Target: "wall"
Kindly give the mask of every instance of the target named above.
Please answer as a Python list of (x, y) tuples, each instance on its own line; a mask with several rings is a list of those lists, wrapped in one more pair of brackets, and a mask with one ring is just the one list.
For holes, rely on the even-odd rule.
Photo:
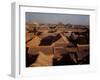
[[(96, 14), (97, 14), (97, 18), (96, 22), (97, 26), (95, 27), (96, 31), (96, 35), (97, 34), (95, 38), (96, 40), (95, 44), (96, 46), (96, 53), (98, 53), (98, 57), (97, 55), (96, 57), (98, 61), (96, 62), (98, 62), (97, 67), (98, 71), (96, 73), (94, 72), (89, 73), (85, 74), (86, 73), (74, 74), (68, 74), (57, 76), (59, 75), (50, 76), (50, 75), (43, 77), (44, 76), (25, 78), (21, 78), (23, 79), (18, 78), (18, 80), (100, 80), (99, 73), (100, 75), (100, 57), (99, 59), (100, 55), (100, 50), (99, 52), (100, 45), (99, 47), (100, 41), (100, 35), (99, 37), (100, 31), (100, 22), (99, 24), (100, 18), (100, 7), (99, 2), (100, 4), (99, 0), (26, 0), (27, 1), (33, 1), (35, 3), (39, 3), (39, 4), (43, 3), (47, 3), (47, 4), (51, 3), (56, 5), (57, 4), (64, 4), (81, 5), (79, 6), (83, 5), (86, 6), (84, 5), (89, 6), (96, 6), (96, 7), (98, 10)], [(0, 80), (15, 80), (10, 76), (11, 58), (11, 2), (15, 0), (13, 0), (1, 0), (0, 3), (0, 11), (1, 9), (0, 14), (0, 55), (1, 53), (0, 58)], [(16, 0), (17, 1), (23, 1), (21, 0)], [(22, 0), (24, 1), (26, 1), (24, 0)]]

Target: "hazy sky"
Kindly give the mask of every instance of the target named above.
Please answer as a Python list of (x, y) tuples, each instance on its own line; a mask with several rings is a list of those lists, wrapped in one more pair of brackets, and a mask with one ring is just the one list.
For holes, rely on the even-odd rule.
[(76, 24), (85, 25), (89, 25), (89, 15), (82, 15), (68, 14), (61, 14), (47, 13), (36, 13), (30, 12), (26, 12), (26, 22), (33, 21), (35, 21), (41, 23), (45, 23), (58, 24), (56, 23), (61, 22), (65, 24), (69, 23), (72, 24)]

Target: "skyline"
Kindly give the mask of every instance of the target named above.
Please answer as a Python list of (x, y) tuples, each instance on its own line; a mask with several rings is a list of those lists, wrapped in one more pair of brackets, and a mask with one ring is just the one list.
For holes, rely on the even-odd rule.
[(59, 24), (57, 23), (62, 22), (64, 24), (72, 24), (85, 25), (89, 25), (89, 15), (83, 15), (69, 14), (63, 14), (49, 13), (36, 13), (30, 12), (26, 12), (26, 22), (30, 22), (33, 21), (46, 24)]

